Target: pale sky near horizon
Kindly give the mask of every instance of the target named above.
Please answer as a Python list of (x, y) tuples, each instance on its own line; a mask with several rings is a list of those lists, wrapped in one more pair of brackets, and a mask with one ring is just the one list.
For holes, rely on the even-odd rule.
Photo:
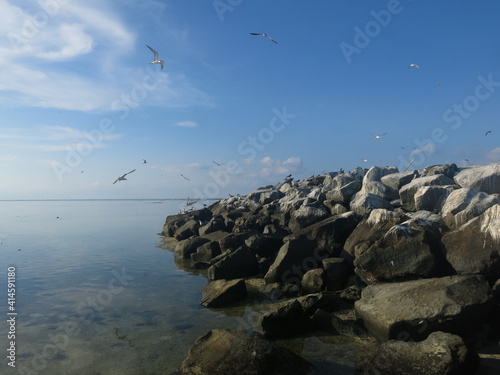
[[(290, 173), (301, 179), (328, 171), (349, 170), (357, 166), (394, 165), (403, 170), (412, 159), (415, 170), (432, 164), (455, 163), (460, 166), (500, 162), (500, 21), (500, 2), (411, 0), (310, 2), (249, 0), (127, 0), (116, 2), (105, 0), (58, 0), (22, 1), (0, 0), (1, 27), (0, 52), (0, 199), (171, 198), (199, 197), (216, 198), (250, 191), (258, 187), (279, 182)], [(146, 44), (157, 50), (166, 68), (148, 64), (154, 58)], [(278, 44), (263, 36), (252, 36), (251, 32), (268, 33)], [(116, 178), (135, 169), (125, 180), (113, 184)]]

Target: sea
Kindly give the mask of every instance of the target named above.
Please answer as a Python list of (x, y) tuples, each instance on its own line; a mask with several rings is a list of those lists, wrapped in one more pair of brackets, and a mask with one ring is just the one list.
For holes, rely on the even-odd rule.
[[(240, 306), (236, 309), (213, 310), (201, 306), (201, 290), (208, 282), (204, 275), (187, 267), (174, 257), (171, 249), (163, 248), (160, 233), (166, 217), (179, 212), (185, 205), (185, 200), (160, 199), (152, 200), (74, 200), (0, 201), (0, 350), (0, 374), (97, 375), (169, 375), (176, 370), (197, 338), (216, 328), (251, 329), (263, 309)], [(357, 344), (351, 340), (340, 338), (341, 342), (332, 343), (320, 336), (298, 341), (289, 340), (281, 343), (321, 367), (336, 364), (336, 374), (353, 373), (354, 363), (364, 359), (359, 353)]]

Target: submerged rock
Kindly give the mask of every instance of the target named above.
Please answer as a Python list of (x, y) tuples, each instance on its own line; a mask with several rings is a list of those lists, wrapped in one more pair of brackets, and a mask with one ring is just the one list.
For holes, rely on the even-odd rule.
[(178, 371), (178, 375), (306, 375), (314, 367), (301, 357), (284, 348), (280, 347), (269, 341), (239, 331), (227, 330), (213, 330), (198, 339), (190, 349), (186, 358), (182, 363)]

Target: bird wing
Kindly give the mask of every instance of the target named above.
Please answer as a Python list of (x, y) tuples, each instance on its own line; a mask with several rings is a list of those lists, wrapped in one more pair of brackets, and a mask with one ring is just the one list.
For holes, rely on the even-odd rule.
[(129, 172), (124, 174), (122, 177), (124, 177), (129, 174), (133, 173), (136, 169), (133, 169), (133, 170)]
[(155, 61), (158, 60), (158, 56), (159, 56), (158, 52), (151, 47), (147, 45), (147, 46), (154, 54), (154, 59)]
[(162, 60), (160, 60), (161, 69), (165, 68), (164, 67), (164, 61)]
[(380, 135), (381, 136), (388, 134), (387, 133), (387, 132)]
[(249, 33), (252, 35), (260, 35), (265, 36), (265, 34), (263, 33)]
[(278, 42), (273, 39), (272, 38), (268, 36), (268, 37), (273, 43), (278, 44)]

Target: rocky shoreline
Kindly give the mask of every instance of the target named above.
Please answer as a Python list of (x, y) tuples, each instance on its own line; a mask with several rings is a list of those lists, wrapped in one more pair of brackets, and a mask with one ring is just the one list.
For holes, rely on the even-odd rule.
[(500, 364), (500, 163), (459, 169), (455, 164), (430, 166), (420, 170), (400, 172), (394, 167), (357, 168), (348, 173), (333, 172), (296, 182), (291, 176), (276, 185), (260, 188), (244, 196), (230, 197), (202, 209), (185, 212), (167, 217), (163, 228), (164, 248), (173, 250), (177, 261), (185, 267), (203, 272), (210, 282), (202, 290), (201, 305), (221, 309), (236, 305), (251, 306), (267, 302), (267, 310), (242, 326), (242, 330), (212, 330), (195, 342), (178, 371), (179, 375), (288, 374), (322, 374), (317, 365), (276, 344), (276, 340), (293, 337), (308, 337), (314, 331), (326, 336), (342, 336), (370, 343), (374, 349), (352, 372), (358, 374), (498, 374)]

